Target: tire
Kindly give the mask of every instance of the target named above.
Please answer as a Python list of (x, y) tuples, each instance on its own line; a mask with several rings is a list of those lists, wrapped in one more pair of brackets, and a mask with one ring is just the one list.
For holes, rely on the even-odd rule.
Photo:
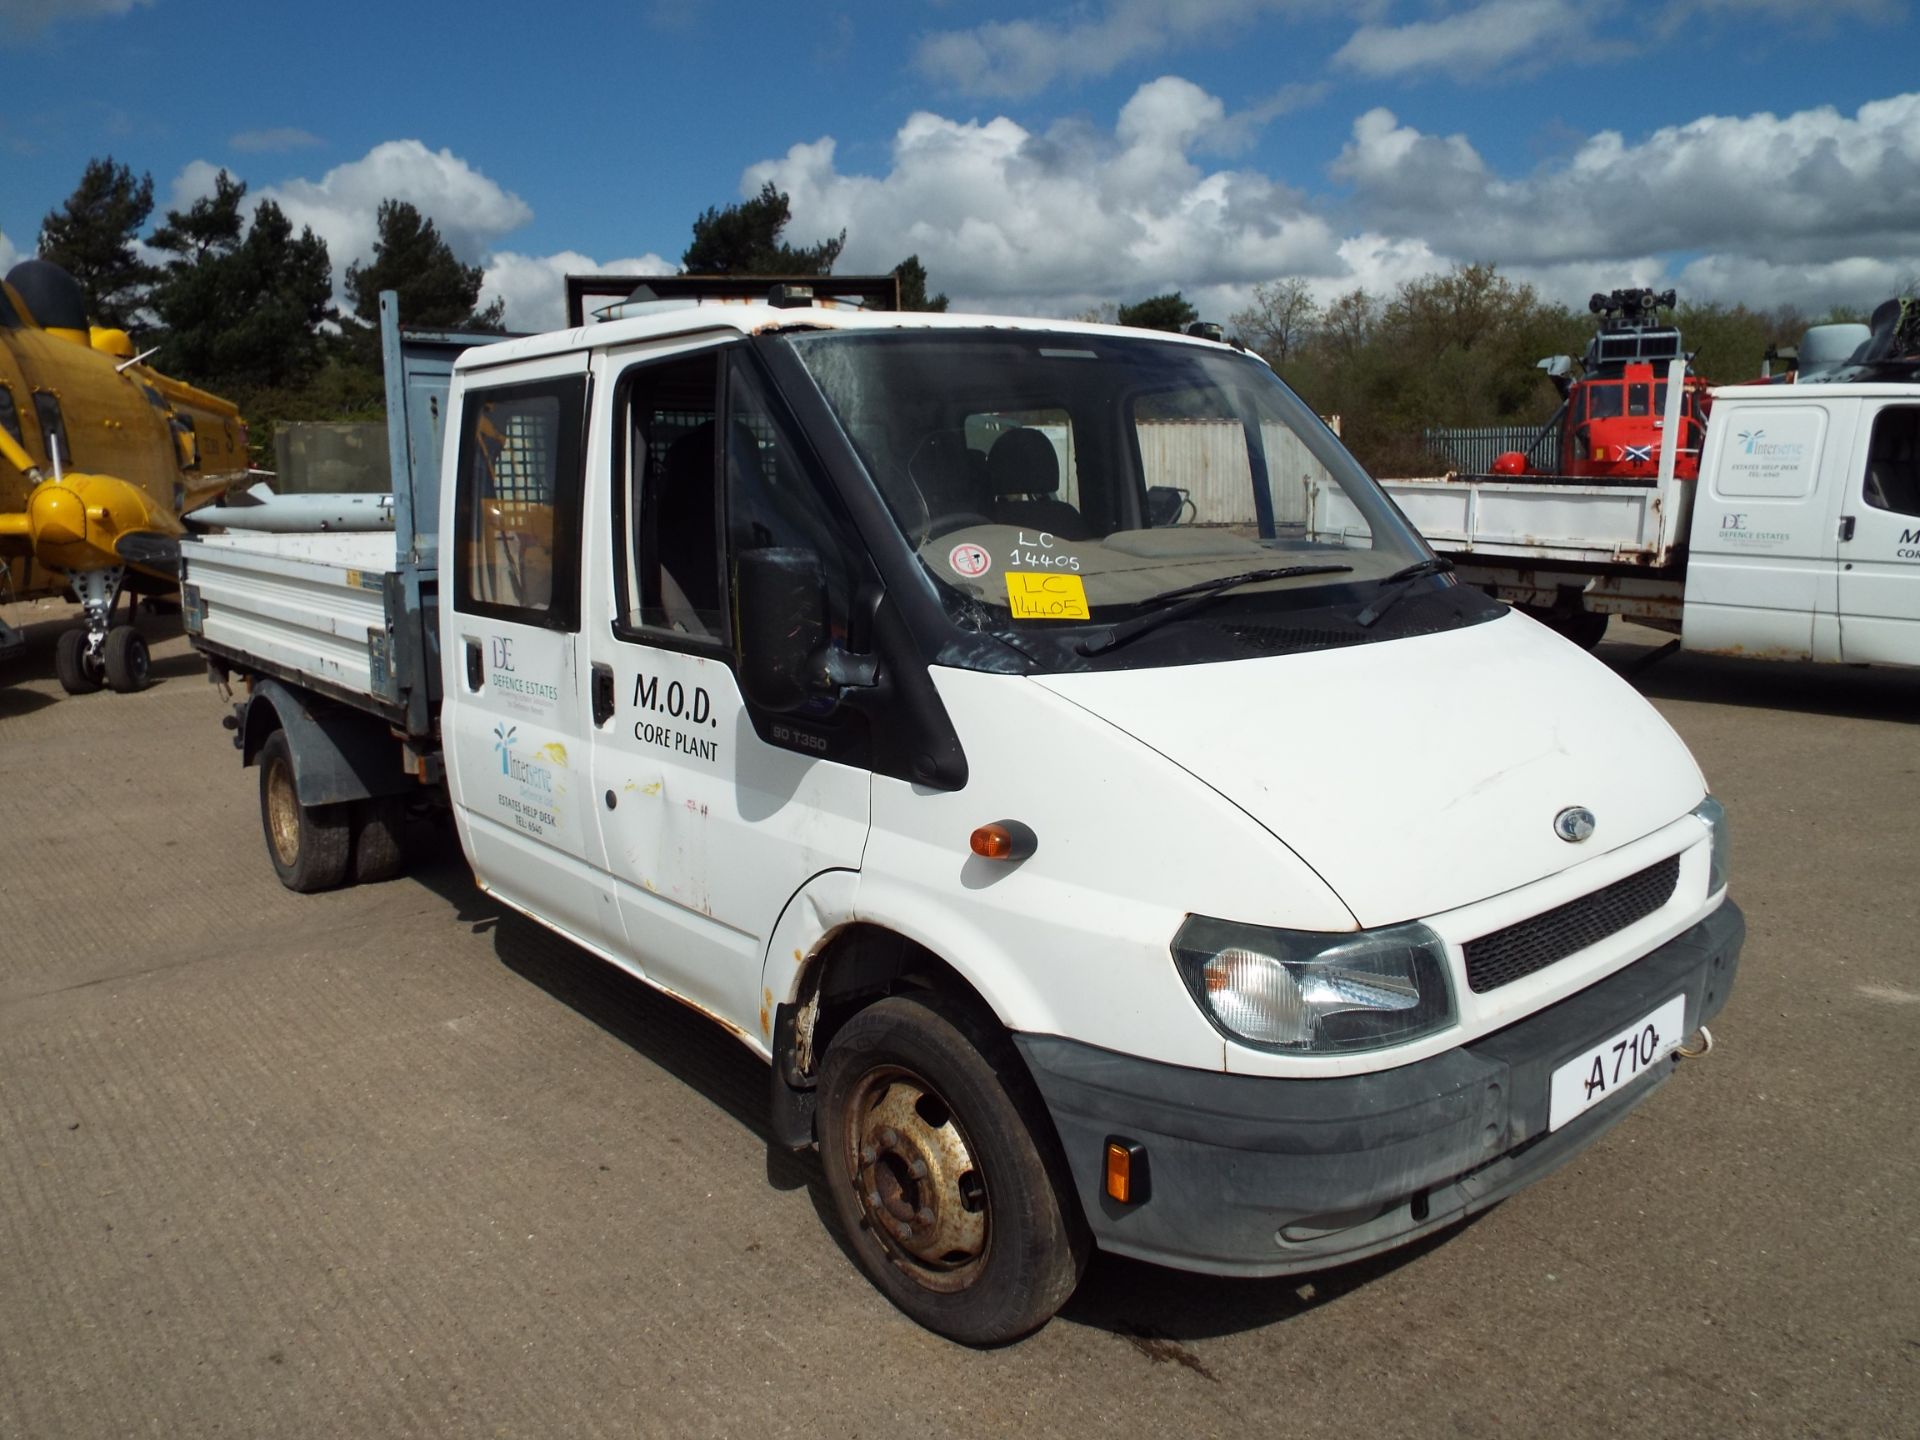
[(347, 875), (351, 841), (350, 806), (343, 804), (308, 806), (298, 801), (291, 746), (284, 730), (276, 730), (259, 752), (260, 798), (263, 829), (269, 856), (283, 886), (302, 894), (338, 887)]
[(353, 832), (351, 876), (353, 884), (378, 883), (396, 878), (405, 871), (405, 799), (397, 795), (371, 797), (354, 803), (352, 809)]
[(104, 665), (87, 655), (87, 636), (85, 630), (66, 630), (58, 637), (55, 650), (55, 672), (62, 689), (69, 695), (90, 694), (101, 689), (104, 679)]
[(863, 1272), (894, 1305), (922, 1326), (962, 1343), (986, 1346), (1018, 1338), (1042, 1326), (1071, 1297), (1091, 1247), (1046, 1116), (1016, 1054), (1001, 1035), (937, 996), (889, 996), (853, 1017), (834, 1037), (822, 1065), (819, 1086), (819, 1134), (823, 1168), (838, 1221)]
[(119, 625), (109, 630), (104, 649), (104, 665), (107, 684), (118, 693), (134, 693), (145, 689), (150, 682), (151, 664), (149, 648), (143, 636), (130, 625)]

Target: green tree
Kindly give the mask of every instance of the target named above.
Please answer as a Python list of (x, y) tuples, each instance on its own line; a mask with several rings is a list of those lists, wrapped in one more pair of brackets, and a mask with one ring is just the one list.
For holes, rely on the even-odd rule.
[(947, 311), (949, 302), (945, 293), (928, 297), (928, 274), (916, 252), (894, 268), (899, 281), (901, 294), (900, 309), (904, 311), (936, 312), (943, 313)]
[(780, 238), (790, 221), (789, 197), (767, 180), (754, 198), (723, 208), (710, 207), (693, 222), (693, 239), (680, 261), (685, 272), (697, 274), (829, 275), (845, 244), (846, 232), (811, 246), (794, 247)]
[(1121, 325), (1175, 332), (1182, 332), (1187, 325), (1198, 318), (1198, 313), (1190, 303), (1185, 301), (1180, 292), (1176, 291), (1151, 297), (1130, 305), (1122, 304), (1117, 310), (1117, 323)]
[(382, 289), (397, 291), (400, 317), (408, 324), (488, 331), (500, 331), (504, 313), (503, 299), (481, 309), (476, 307), (484, 276), (481, 267), (461, 264), (429, 218), (408, 202), (389, 198), (379, 205), (374, 258), (364, 265), (357, 261), (348, 267), (344, 284), (363, 337), (377, 346), (378, 297)]
[(132, 329), (138, 326), (138, 317), (157, 272), (136, 253), (133, 244), (153, 209), (153, 182), (149, 173), (135, 179), (129, 167), (108, 158), (89, 160), (79, 185), (61, 206), (44, 217), (37, 244), (39, 256), (68, 270), (85, 293), (91, 318), (98, 324)]
[(164, 329), (161, 364), (183, 378), (228, 391), (296, 386), (313, 377), (325, 358), (321, 323), (337, 317), (331, 303), (331, 269), (326, 245), (306, 227), (295, 237), (291, 223), (274, 201), (261, 201), (247, 225), (241, 211), (247, 187), (222, 171), (214, 195), (197, 200), (186, 212), (172, 211), (150, 238), (150, 244), (170, 256), (152, 293), (152, 306)]
[(1229, 318), (1235, 334), (1277, 369), (1281, 368), (1297, 350), (1319, 320), (1320, 310), (1305, 280), (1296, 276), (1256, 285), (1251, 305)]

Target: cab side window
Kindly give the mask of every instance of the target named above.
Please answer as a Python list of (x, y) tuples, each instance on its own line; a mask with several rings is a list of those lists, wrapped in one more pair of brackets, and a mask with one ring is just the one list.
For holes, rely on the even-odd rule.
[(1894, 406), (1881, 411), (1875, 419), (1869, 447), (1863, 496), (1868, 506), (1906, 515), (1920, 515), (1920, 407)]
[(619, 562), (624, 570), (623, 630), (663, 631), (692, 640), (730, 646), (731, 570), (740, 553), (761, 547), (800, 548), (819, 554), (825, 564), (834, 628), (843, 632), (852, 574), (841, 532), (792, 434), (775, 410), (742, 352), (736, 346), (636, 367), (623, 378), (627, 480)]
[(717, 469), (718, 355), (712, 350), (634, 368), (623, 378), (626, 470), (623, 572), (628, 577), (622, 609), (625, 627), (664, 630), (694, 639), (718, 641), (726, 635)]
[(0, 428), (4, 428), (16, 444), (24, 445), (24, 438), (16, 405), (11, 390), (4, 386), (0, 386)]
[(575, 629), (578, 616), (577, 554), (582, 474), (581, 430), (585, 398), (585, 379), (578, 376), (468, 392), (463, 406), (456, 499), (456, 610), (559, 630)]

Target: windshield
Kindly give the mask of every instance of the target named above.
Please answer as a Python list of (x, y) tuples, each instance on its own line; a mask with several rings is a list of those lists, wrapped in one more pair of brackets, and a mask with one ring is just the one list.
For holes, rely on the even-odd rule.
[(1049, 644), (1068, 628), (1106, 627), (1222, 583), (1221, 600), (1188, 609), (1207, 614), (1261, 603), (1288, 609), (1374, 594), (1381, 582), (1429, 552), (1326, 426), (1262, 362), (1221, 347), (1131, 336), (998, 330), (815, 332), (791, 342), (840, 422), (924, 567), (980, 628)]

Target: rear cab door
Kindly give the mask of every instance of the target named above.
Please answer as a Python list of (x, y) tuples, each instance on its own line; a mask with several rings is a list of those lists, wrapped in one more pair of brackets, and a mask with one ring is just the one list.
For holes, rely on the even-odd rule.
[(1908, 396), (1863, 399), (1841, 517), (1839, 596), (1842, 659), (1849, 663), (1920, 664), (1920, 393)]
[(765, 546), (810, 550), (824, 561), (832, 626), (843, 634), (855, 595), (867, 581), (866, 561), (799, 430), (736, 331), (651, 342), (606, 354), (595, 387), (605, 396), (593, 443), (608, 455), (609, 484), (594, 487), (587, 638), (592, 704), (592, 788), (630, 967), (726, 1024), (763, 1053), (770, 1047), (771, 1003), (760, 989), (770, 933), (793, 895), (830, 871), (857, 872), (868, 836), (872, 779), (866, 717), (845, 706), (778, 716), (751, 714), (736, 680), (731, 578), (741, 552)]
[(580, 660), (580, 557), (589, 392), (588, 352), (578, 352), (466, 372), (457, 377), (451, 502), (442, 536), (442, 743), (460, 837), (478, 880), (502, 898), (596, 949), (618, 934), (617, 916), (597, 877), (604, 862), (587, 779)]

